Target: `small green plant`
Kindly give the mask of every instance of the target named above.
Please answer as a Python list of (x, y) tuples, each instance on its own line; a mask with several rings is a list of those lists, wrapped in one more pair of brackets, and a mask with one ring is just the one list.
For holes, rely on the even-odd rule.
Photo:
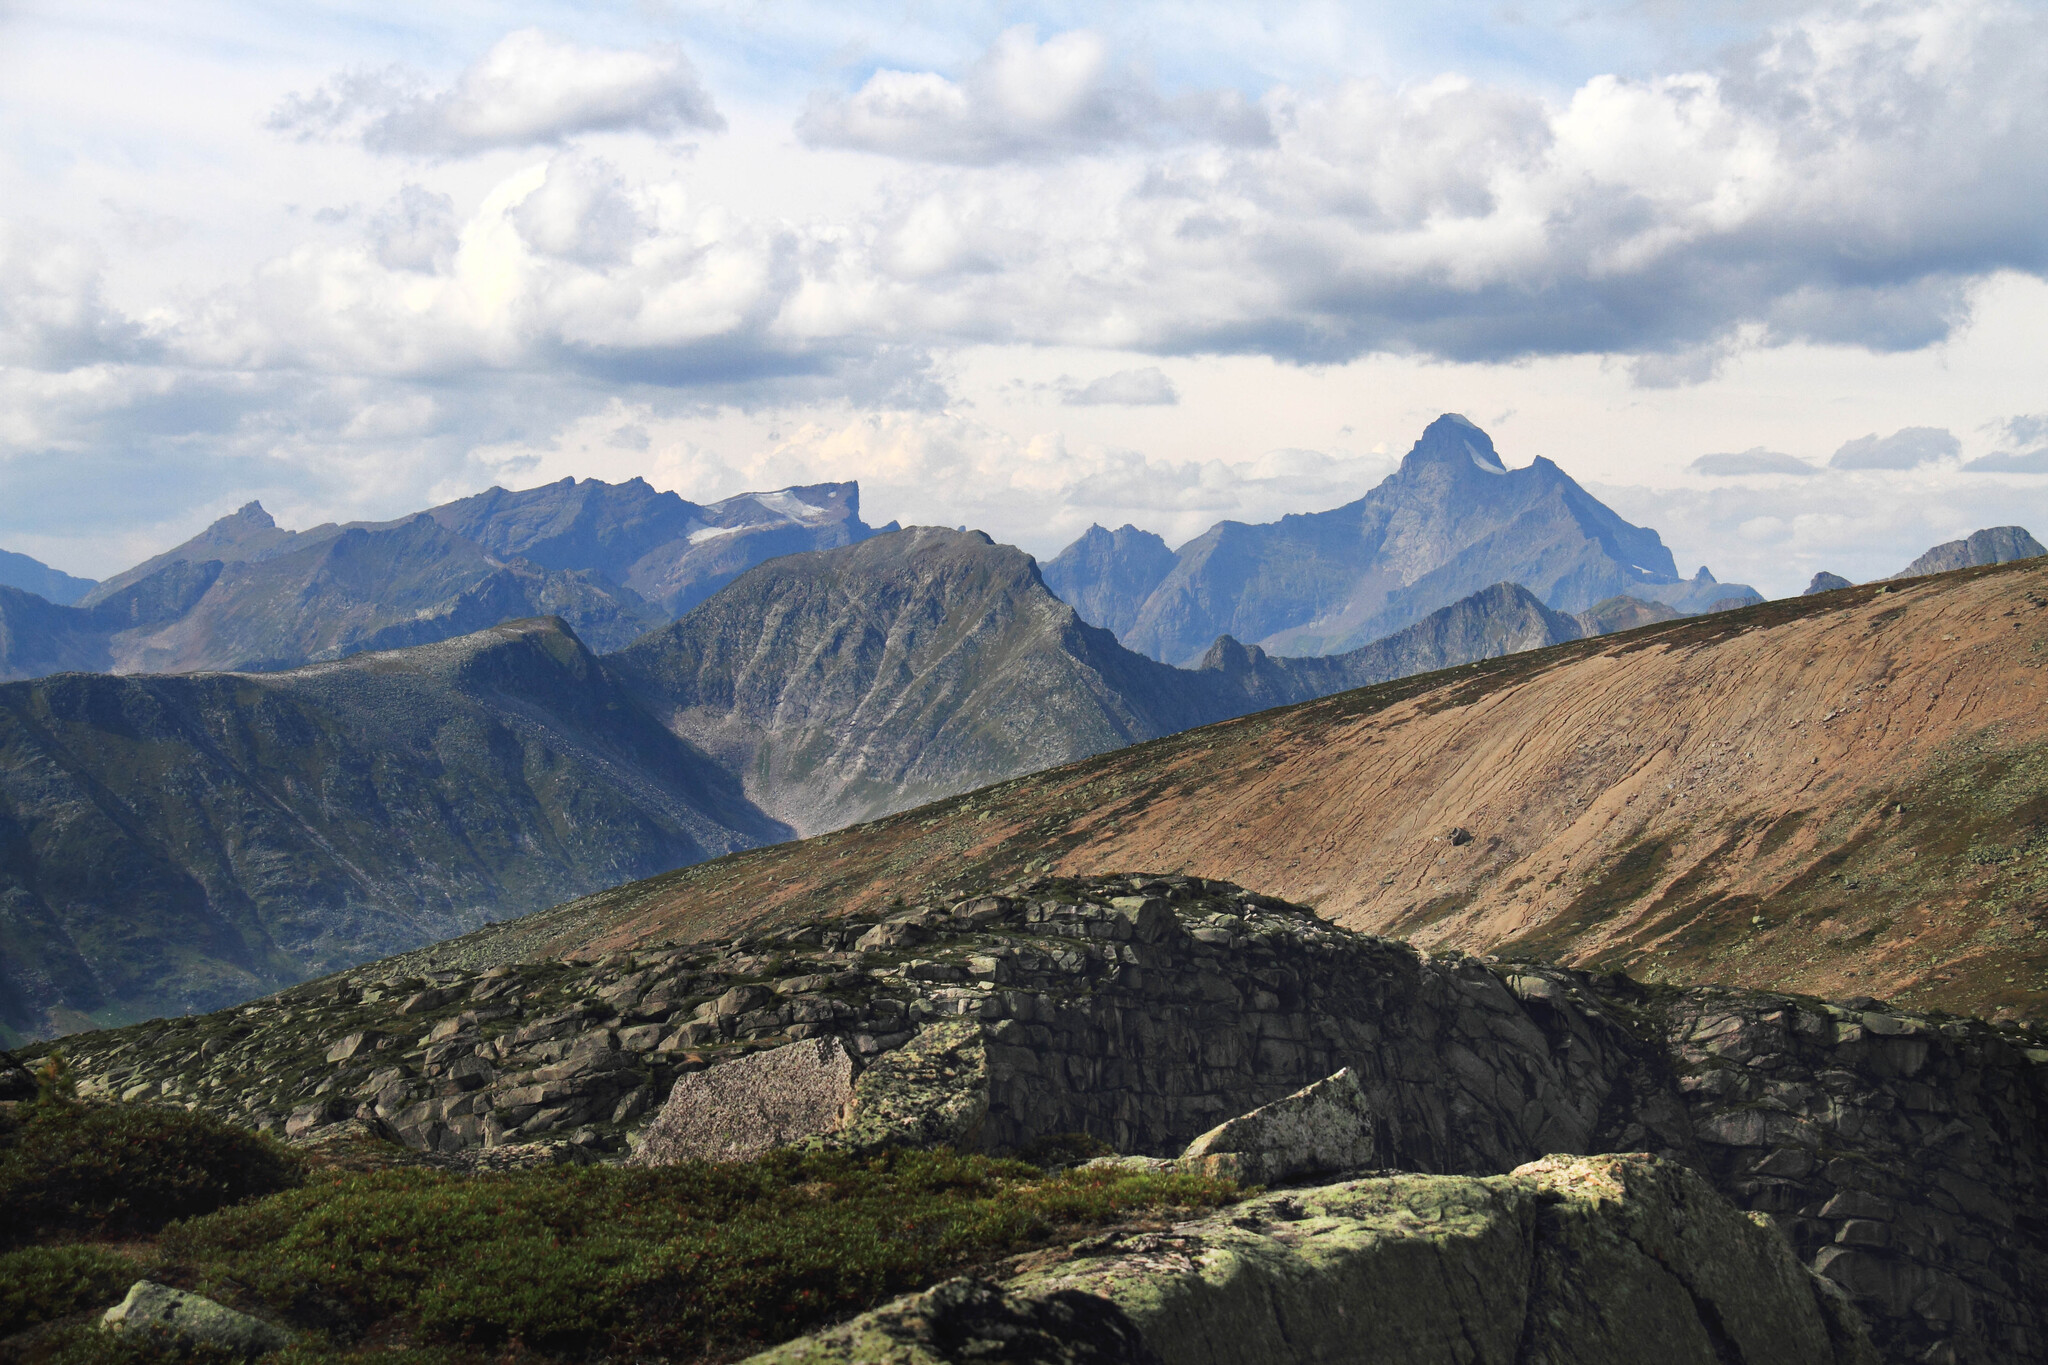
[(124, 1235), (151, 1233), (173, 1219), (208, 1213), (238, 1201), (288, 1188), (303, 1179), (303, 1166), (297, 1155), (275, 1142), (201, 1114), (161, 1107), (54, 1102), (34, 1105), (0, 1150), (0, 1205), (9, 1215), (0, 1222), (0, 1246), (18, 1245), (59, 1234)]
[(139, 1275), (137, 1264), (125, 1257), (105, 1249), (86, 1246), (32, 1247), (0, 1256), (0, 1337), (8, 1336), (32, 1326), (95, 1307), (105, 1308), (117, 1302)]

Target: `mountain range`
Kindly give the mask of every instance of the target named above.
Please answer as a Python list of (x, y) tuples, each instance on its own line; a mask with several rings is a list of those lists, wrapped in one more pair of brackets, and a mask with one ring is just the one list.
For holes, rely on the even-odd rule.
[(1227, 520), (1173, 552), (1155, 535), (1127, 526), (1114, 533), (1095, 526), (1046, 565), (1045, 582), (1092, 623), (1113, 630), (1128, 647), (1166, 662), (1193, 663), (1223, 633), (1281, 655), (1338, 654), (1389, 634), (1436, 609), (1497, 582), (1519, 582), (1553, 610), (1579, 612), (1620, 594), (1661, 602), (1687, 614), (1763, 600), (1747, 585), (1717, 583), (1705, 569), (1684, 581), (1656, 531), (1630, 525), (1544, 457), (1516, 470), (1505, 466), (1487, 433), (1458, 414), (1446, 414), (1430, 424), (1391, 476), (1358, 500), (1332, 510), (1255, 526)]
[(1345, 656), (1288, 660), (1220, 639), (1199, 669), (1176, 669), (1127, 650), (1046, 590), (1030, 557), (978, 533), (917, 527), (758, 565), (681, 620), (604, 657), (592, 653), (559, 616), (499, 625), (460, 638), (276, 672), (117, 676), (74, 673), (0, 685), (0, 1025), (18, 1036), (217, 1005), (342, 964), (403, 949), (654, 871), (887, 814), (983, 785), (1272, 706), (1431, 668), (1578, 637), (1580, 624), (1503, 583)]
[(692, 504), (635, 479), (619, 485), (569, 480), (517, 493), (495, 489), (393, 522), (319, 526), (302, 532), (281, 529), (259, 503), (251, 503), (183, 544), (84, 590), (70, 606), (0, 586), (0, 678), (23, 678), (70, 670), (127, 673), (236, 669), (275, 670), (351, 654), (446, 639), (510, 620), (546, 614), (561, 616), (596, 649), (616, 649), (706, 598), (750, 565), (775, 556), (858, 541), (874, 532), (859, 519), (856, 485), (831, 484), (739, 495), (711, 505)]
[[(0, 586), (0, 658), (41, 657), (73, 672), (0, 686), (0, 1028), (16, 1035), (210, 1004), (705, 857), (849, 825), (1221, 721), (1427, 672), (1667, 622), (1692, 607), (1732, 605), (1704, 570), (1692, 582), (1646, 580), (1567, 614), (1518, 581), (1494, 581), (1350, 650), (1289, 655), (1221, 633), (1183, 668), (1133, 650), (1054, 593), (1030, 556), (971, 531), (866, 527), (850, 483), (750, 494), (701, 508), (646, 485), (566, 481), (519, 493), (495, 490), (391, 523), (285, 531), (253, 504), (174, 550), (93, 588), (71, 607)], [(1421, 528), (1526, 523), (1541, 533), (1524, 563), (1587, 566), (1582, 587), (1620, 564), (1601, 545), (1669, 562), (1658, 541), (1541, 472), (1489, 470), (1484, 433), (1446, 416), (1376, 494), (1382, 547), (1413, 543)], [(1067, 586), (1095, 611), (1133, 597), (1120, 565), (1190, 562), (1129, 527), (1084, 537), (1097, 594)], [(1442, 587), (1506, 550), (1483, 535), (1424, 575)], [(1971, 555), (2015, 554), (2034, 542), (2010, 527), (1962, 543)], [(192, 672), (107, 677), (119, 664)], [(1591, 529), (1572, 543), (1557, 508)], [(673, 622), (666, 607), (703, 597)]]
[(1421, 946), (1626, 971), (1647, 982), (1734, 984), (1834, 998), (1872, 996), (1961, 1013), (2041, 1018), (2048, 1008), (2048, 719), (2041, 659), (2048, 646), (2048, 561), (2038, 559), (1797, 597), (1416, 675), (1138, 744), (822, 836), (743, 853), (620, 887), (417, 954), (408, 970), (599, 955), (844, 917), (854, 920), (1016, 879), (1127, 868), (1231, 878), (1296, 898), (1342, 926), (1408, 939)]

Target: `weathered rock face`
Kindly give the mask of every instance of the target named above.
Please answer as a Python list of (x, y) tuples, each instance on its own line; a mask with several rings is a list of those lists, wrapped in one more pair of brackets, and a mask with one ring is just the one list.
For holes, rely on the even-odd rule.
[(569, 963), (530, 963), (414, 976), (402, 958), (213, 1016), (70, 1038), (64, 1047), (93, 1092), (182, 1102), (309, 1139), (354, 1115), (388, 1124), (412, 1146), (463, 1162), (506, 1159), (554, 1142), (590, 1156), (623, 1156), (676, 1081), (770, 1049), (830, 1037), (861, 1062), (850, 1115), (834, 1138), (860, 1146), (946, 1141), (1005, 1151), (1060, 1133), (1087, 1132), (1127, 1153), (1171, 1156), (1216, 1126), (1350, 1068), (1370, 1116), (1378, 1165), (1422, 1172), (1492, 1176), (1554, 1153), (1647, 1151), (1687, 1164), (1741, 1206), (1773, 1214), (1807, 1263), (1850, 1291), (1889, 1359), (2026, 1360), (2048, 1351), (2048, 1138), (2048, 1052), (2025, 1030), (1763, 993), (1660, 988), (1560, 968), (1439, 955), (1339, 929), (1297, 906), (1199, 878), (1114, 878), (1034, 881), (943, 909), (908, 910), (887, 923), (831, 921), (759, 937)]
[(1183, 1163), (1216, 1175), (1234, 1177), (1247, 1184), (1279, 1184), (1296, 1182), (1307, 1176), (1350, 1172), (1379, 1166), (1379, 1124), (1353, 1072), (1348, 1067), (1328, 1079), (1220, 1125), (1194, 1139), (1180, 1156)]
[(1775, 1230), (1747, 1218), (1686, 1167), (1642, 1155), (1548, 1160), (1496, 1177), (1395, 1176), (1272, 1195), (1172, 1230), (1080, 1242), (1068, 1255), (1000, 1284), (958, 1279), (754, 1358), (757, 1365), (824, 1365), (828, 1362), (1106, 1361), (1184, 1365), (1289, 1365), (1343, 1360), (1409, 1365), (1455, 1360), (1494, 1365), (1634, 1365), (1650, 1359), (1675, 1365), (1861, 1365), (1878, 1359), (1860, 1325), (1828, 1284), (1801, 1266)]

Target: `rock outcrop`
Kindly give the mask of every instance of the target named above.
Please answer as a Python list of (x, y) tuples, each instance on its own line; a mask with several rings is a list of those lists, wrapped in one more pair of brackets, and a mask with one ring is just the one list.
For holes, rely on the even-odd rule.
[(1978, 530), (1968, 537), (1934, 546), (1892, 577), (1906, 578), (2035, 558), (2048, 554), (2048, 550), (2022, 526), (2004, 526)]
[(176, 1356), (178, 1349), (209, 1348), (247, 1361), (289, 1345), (293, 1335), (280, 1327), (228, 1308), (202, 1296), (146, 1280), (136, 1281), (122, 1301), (103, 1314), (102, 1327), (125, 1337), (155, 1338), (166, 1355)]
[(686, 1160), (741, 1161), (839, 1128), (847, 1118), (854, 1096), (854, 1060), (837, 1036), (799, 1042), (739, 1057), (729, 1064), (678, 1077), (655, 1119), (648, 1124), (631, 1164), (664, 1165)]
[(2048, 1279), (2048, 1049), (2026, 1030), (1769, 993), (1647, 988), (1623, 977), (1420, 951), (1339, 929), (1298, 906), (1193, 877), (1039, 880), (947, 907), (908, 908), (888, 921), (827, 921), (742, 939), (561, 962), (455, 967), (463, 946), (343, 975), (232, 1012), (67, 1039), (65, 1048), (88, 1093), (184, 1103), (307, 1140), (358, 1115), (387, 1124), (415, 1149), (461, 1165), (553, 1143), (590, 1157), (624, 1157), (678, 1080), (831, 1038), (861, 1062), (848, 1118), (828, 1136), (858, 1148), (943, 1141), (1003, 1152), (1079, 1131), (1126, 1153), (1174, 1158), (1206, 1131), (1350, 1068), (1365, 1102), (1377, 1164), (1422, 1173), (1493, 1176), (1552, 1154), (1646, 1151), (1693, 1168), (1740, 1206), (1776, 1217), (1804, 1261), (1849, 1291), (1890, 1360), (1918, 1360), (1946, 1346), (1958, 1361), (2027, 1359), (2048, 1341), (2048, 1313), (2034, 1289)]
[(1305, 1177), (1358, 1171), (1381, 1165), (1382, 1128), (1354, 1072), (1348, 1067), (1329, 1078), (1224, 1123), (1196, 1137), (1182, 1153), (1178, 1163), (1208, 1174), (1235, 1178), (1246, 1184), (1274, 1185), (1297, 1182)]
[(1392, 1176), (1270, 1195), (1165, 1231), (1096, 1237), (1004, 1283), (957, 1279), (753, 1358), (754, 1365), (823, 1365), (888, 1361), (919, 1365), (986, 1360), (1195, 1365), (1314, 1365), (1338, 1359), (1421, 1365), (1454, 1360), (1483, 1365), (1635, 1365), (1652, 1359), (1677, 1365), (1873, 1365), (1878, 1356), (1837, 1290), (1801, 1266), (1777, 1231), (1745, 1216), (1683, 1166), (1642, 1155), (1550, 1159), (1495, 1177)]

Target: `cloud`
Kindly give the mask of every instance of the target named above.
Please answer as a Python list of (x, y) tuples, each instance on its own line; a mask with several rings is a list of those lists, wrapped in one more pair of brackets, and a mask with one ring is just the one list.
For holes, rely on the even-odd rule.
[(0, 367), (12, 365), (39, 370), (65, 370), (96, 362), (145, 360), (155, 352), (154, 340), (144, 324), (125, 315), (105, 299), (102, 280), (104, 262), (100, 252), (90, 244), (45, 226), (0, 219)]
[(444, 90), (430, 90), (422, 78), (401, 68), (341, 73), (309, 95), (292, 94), (273, 111), (267, 126), (305, 139), (353, 133), (373, 152), (430, 157), (462, 157), (498, 148), (555, 145), (583, 133), (633, 130), (664, 136), (684, 130), (721, 131), (726, 124), (681, 49), (666, 44), (642, 50), (585, 47), (535, 27), (509, 32)]
[(2018, 453), (2006, 452), (1995, 452), (1965, 462), (1961, 467), (1964, 471), (1982, 473), (2048, 473), (2048, 446), (2031, 451)]
[(1770, 474), (1812, 475), (1819, 472), (1816, 467), (1791, 455), (1770, 451), (1762, 447), (1755, 447), (1745, 452), (1705, 454), (1692, 461), (1689, 467), (1693, 472), (1712, 477), (1733, 477)]
[(1845, 442), (1828, 461), (1830, 468), (1852, 470), (1905, 470), (1959, 455), (1960, 442), (1946, 429), (1909, 426), (1883, 438), (1874, 433)]
[(938, 73), (879, 69), (854, 94), (814, 93), (796, 126), (799, 137), (812, 146), (848, 148), (918, 161), (981, 165), (1095, 152), (1126, 144), (1189, 140), (1253, 145), (1271, 142), (1271, 129), (1264, 111), (1230, 91), (1194, 93), (1170, 100), (1112, 63), (1104, 38), (1088, 29), (1065, 32), (1039, 42), (1031, 26), (1017, 26), (1002, 33), (986, 53), (956, 81)]
[(370, 226), (370, 244), (379, 263), (391, 269), (433, 273), (447, 268), (458, 244), (453, 199), (448, 195), (434, 193), (416, 184), (404, 184), (391, 203), (376, 215)]
[(2015, 415), (1998, 425), (2009, 441), (2020, 446), (2048, 446), (2048, 413)]
[(1155, 366), (1112, 373), (1083, 385), (1065, 378), (1058, 385), (1062, 403), (1077, 406), (1106, 405), (1176, 405), (1179, 401), (1179, 395), (1169, 377)]

